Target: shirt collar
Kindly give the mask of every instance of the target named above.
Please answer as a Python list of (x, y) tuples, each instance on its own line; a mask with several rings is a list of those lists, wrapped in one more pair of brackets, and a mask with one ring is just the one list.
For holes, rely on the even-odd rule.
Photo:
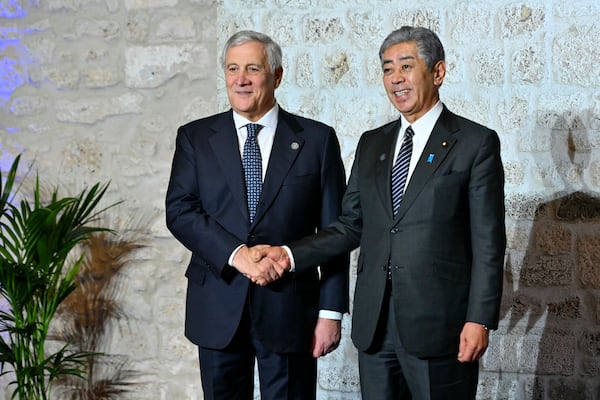
[(249, 120), (245, 118), (233, 110), (233, 117), (235, 126), (238, 131), (241, 128), (246, 126), (247, 124), (254, 123), (262, 125), (264, 127), (268, 127), (275, 131), (277, 124), (279, 111), (279, 107), (277, 103), (261, 118), (255, 122)]
[(407, 121), (403, 115), (401, 115), (401, 135), (407, 127), (411, 126), (416, 135), (417, 132), (425, 132), (428, 134), (431, 132), (443, 110), (443, 105), (440, 99), (426, 114), (425, 114), (412, 124)]

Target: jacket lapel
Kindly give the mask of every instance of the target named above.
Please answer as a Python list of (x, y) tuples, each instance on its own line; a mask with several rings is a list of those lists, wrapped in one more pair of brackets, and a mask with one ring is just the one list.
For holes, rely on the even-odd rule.
[(436, 170), (452, 149), (457, 140), (453, 135), (458, 129), (451, 113), (445, 107), (435, 125), (427, 143), (412, 175), (403, 197), (398, 213), (395, 220), (399, 221), (414, 202), (433, 175)]
[[(230, 189), (233, 198), (243, 214), (249, 219), (246, 197), (244, 172), (239, 151), (239, 146), (236, 129), (233, 120), (232, 110), (223, 114), (211, 127), (215, 133), (208, 139), (213, 151), (216, 155), (217, 162)], [(220, 179), (220, 177), (214, 177), (214, 179)]]
[(388, 210), (389, 219), (393, 219), (392, 203), (391, 196), (391, 173), (394, 162), (394, 150), (400, 128), (400, 120), (390, 123), (383, 127), (382, 134), (382, 139), (377, 141), (377, 146), (372, 153), (377, 157), (375, 170), (376, 190), (385, 209)]
[(277, 195), (285, 178), (302, 149), (304, 142), (304, 138), (297, 134), (304, 129), (291, 114), (280, 108), (278, 122), (267, 170), (263, 185), (260, 200), (256, 212), (254, 224), (258, 223), (270, 207)]

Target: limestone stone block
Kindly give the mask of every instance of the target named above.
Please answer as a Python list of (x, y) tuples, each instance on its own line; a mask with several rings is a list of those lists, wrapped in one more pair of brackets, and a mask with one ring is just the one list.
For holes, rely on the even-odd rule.
[(146, 9), (151, 9), (165, 7), (173, 7), (178, 4), (178, 0), (124, 0), (125, 9), (129, 11), (133, 10)]
[(341, 18), (337, 17), (323, 18), (307, 17), (303, 22), (303, 39), (308, 42), (330, 43), (341, 38), (345, 31)]
[(600, 36), (600, 24), (596, 22), (591, 24), (583, 24), (571, 25), (565, 30), (555, 33), (552, 49), (552, 58), (555, 62), (552, 65), (552, 73), (559, 83), (566, 84), (574, 84), (587, 87), (600, 85), (600, 73), (597, 68), (591, 68), (585, 63), (573, 63), (569, 60), (576, 58), (584, 58), (589, 60), (598, 59), (600, 56), (600, 48), (598, 47), (596, 38)]
[(155, 35), (159, 38), (174, 40), (191, 39), (197, 36), (195, 22), (191, 15), (176, 15), (172, 16), (163, 17), (156, 25)]
[(22, 70), (21, 65), (16, 59), (9, 57), (5, 57), (3, 53), (3, 56), (0, 60), (0, 93), (6, 94), (10, 95), (18, 88), (25, 83), (24, 71)]
[(532, 110), (532, 105), (529, 100), (524, 96), (519, 95), (517, 96), (511, 96), (501, 100), (498, 105), (498, 116), (502, 125), (503, 131), (520, 129), (526, 127), (530, 120), (530, 114)]
[(532, 46), (517, 50), (512, 56), (511, 80), (515, 83), (520, 83), (535, 84), (539, 83), (544, 79), (545, 67), (545, 61), (544, 54), (537, 49), (543, 48), (542, 47), (540, 42), (535, 48)]
[(82, 75), (81, 77), (83, 85), (88, 88), (102, 88), (109, 87), (115, 85), (121, 81), (121, 76), (118, 70), (114, 67), (90, 67), (82, 70)]
[(517, 35), (524, 34), (532, 35), (543, 27), (546, 19), (546, 13), (544, 9), (539, 7), (531, 7), (525, 4), (519, 4), (506, 7), (502, 15), (502, 37), (513, 37)]
[(574, 261), (571, 257), (565, 256), (558, 256), (528, 255), (525, 259), (521, 274), (520, 280), (523, 285), (529, 287), (567, 286), (573, 284), (575, 271)]
[(477, 51), (472, 57), (471, 61), (473, 64), (472, 68), (473, 74), (473, 78), (478, 85), (489, 86), (497, 86), (502, 85), (505, 73), (503, 65), (503, 61), (504, 55), (502, 51), (494, 49), (486, 49), (488, 50)]
[(505, 204), (508, 216), (517, 219), (534, 219), (536, 210), (539, 204), (543, 202), (543, 195), (534, 193), (532, 194), (527, 194), (516, 192), (507, 194)]
[(600, 376), (600, 357), (596, 356), (597, 357), (583, 357), (580, 363), (580, 369), (582, 377), (595, 377)]
[(48, 107), (48, 99), (44, 97), (40, 96), (23, 96), (14, 98), (10, 106), (10, 111), (16, 116), (27, 116), (40, 114), (42, 112)]
[(348, 13), (346, 18), (349, 25), (349, 33), (353, 43), (362, 48), (377, 52), (378, 47), (374, 46), (374, 44), (380, 44), (389, 32), (385, 32), (381, 23), (384, 17), (380, 11), (375, 11), (369, 10), (368, 12), (364, 11), (356, 12), (352, 11)]
[(561, 301), (553, 302), (548, 303), (548, 312), (549, 316), (556, 317), (563, 319), (577, 319), (582, 316), (581, 307), (581, 299), (577, 296), (572, 296)]
[(595, 236), (580, 236), (577, 241), (578, 271), (579, 279), (582, 286), (589, 289), (600, 289), (600, 234), (596, 234)]
[(554, 399), (560, 399), (569, 400), (573, 399), (584, 400), (592, 400), (596, 398), (588, 389), (586, 384), (584, 381), (577, 379), (550, 379), (548, 382), (548, 389), (547, 398)]
[(535, 247), (534, 250), (540, 254), (549, 256), (565, 254), (569, 253), (572, 249), (574, 241), (572, 231), (562, 224), (547, 220), (537, 219), (535, 225), (531, 240)]
[(600, 357), (600, 331), (596, 329), (594, 330), (587, 330), (583, 333), (579, 339), (578, 346), (581, 351), (586, 355), (592, 357)]
[(323, 83), (328, 87), (339, 87), (340, 85), (346, 87), (357, 87), (357, 78), (354, 68), (356, 64), (352, 58), (352, 54), (345, 52), (338, 52), (336, 53), (330, 53), (325, 56), (321, 64), (321, 72)]
[(147, 37), (149, 33), (149, 29), (150, 17), (148, 13), (144, 11), (135, 11), (128, 13), (126, 23), (124, 27), (124, 35), (126, 39), (134, 43), (140, 43)]
[[(494, 41), (495, 24), (494, 10), (490, 7), (479, 7), (472, 3), (468, 2), (458, 2), (452, 9), (447, 11), (446, 20), (453, 22), (449, 28), (450, 37), (453, 41), (459, 44), (467, 44), (476, 48), (489, 48)], [(486, 23), (478, 24), (473, 24), (473, 20), (486, 21)]]
[(55, 103), (56, 118), (60, 121), (67, 122), (73, 122), (91, 124), (112, 115), (119, 115), (131, 113), (138, 113), (142, 112), (142, 105), (144, 98), (141, 94), (133, 92), (127, 92), (116, 97), (102, 98), (93, 98), (81, 99), (77, 101), (61, 100)]
[(175, 45), (137, 46), (128, 48), (125, 53), (125, 81), (127, 86), (133, 88), (156, 88), (179, 74), (185, 75), (191, 79), (197, 79), (209, 76), (211, 68), (214, 68), (215, 58), (209, 54), (208, 49), (200, 44), (186, 43), (187, 44)]
[(289, 13), (282, 14), (277, 12), (267, 14), (265, 24), (266, 28), (265, 31), (278, 43), (283, 47), (284, 56), (288, 51), (288, 46), (297, 44), (299, 34), (296, 27), (300, 25), (299, 16)]
[(525, 173), (523, 164), (524, 163), (520, 162), (504, 161), (505, 182), (506, 184), (515, 185), (520, 185), (524, 183)]
[(432, 8), (425, 5), (418, 5), (417, 8), (401, 8), (397, 11), (397, 15), (394, 15), (392, 21), (392, 26), (399, 27), (404, 25), (415, 26), (421, 26), (430, 29), (440, 36), (440, 38), (444, 43), (443, 32), (441, 29), (441, 23), (442, 17), (440, 14), (440, 10), (436, 8)]
[(301, 53), (296, 57), (295, 62), (295, 83), (301, 88), (309, 88), (314, 87), (315, 83), (314, 70), (314, 64), (313, 55), (310, 53)]

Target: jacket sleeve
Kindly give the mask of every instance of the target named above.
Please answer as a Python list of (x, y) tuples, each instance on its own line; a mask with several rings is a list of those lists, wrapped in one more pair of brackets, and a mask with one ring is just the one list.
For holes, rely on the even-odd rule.
[(482, 135), (482, 140), (478, 153), (472, 166), (468, 191), (471, 238), (472, 259), (471, 282), (466, 320), (476, 322), (486, 325), (489, 329), (497, 329), (503, 281), (503, 263), (506, 243), (505, 226), (504, 185), (504, 176), (500, 153), (500, 144), (497, 134), (493, 131), (488, 135)]
[(191, 251), (194, 257), (202, 259), (218, 278), (232, 268), (227, 265), (229, 257), (234, 249), (243, 243), (240, 239), (226, 230), (211, 217), (204, 209), (199, 191), (198, 180), (203, 178), (197, 174), (204, 174), (209, 177), (215, 171), (200, 171), (196, 161), (196, 152), (200, 150), (195, 148), (195, 143), (192, 139), (193, 130), (185, 126), (179, 128), (178, 131), (170, 178), (166, 196), (166, 224), (171, 233), (187, 248)]

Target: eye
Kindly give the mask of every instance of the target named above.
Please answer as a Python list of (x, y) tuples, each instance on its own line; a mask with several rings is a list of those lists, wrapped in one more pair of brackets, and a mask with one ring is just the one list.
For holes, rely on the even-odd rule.
[(253, 65), (249, 65), (247, 69), (249, 73), (258, 73), (262, 70), (261, 69), (259, 66)]
[(229, 66), (227, 66), (226, 71), (231, 74), (232, 73), (233, 73), (237, 72), (239, 68), (237, 67), (239, 66), (231, 65)]
[(402, 70), (407, 70), (411, 69), (412, 66), (408, 64), (403, 64), (402, 66)]

